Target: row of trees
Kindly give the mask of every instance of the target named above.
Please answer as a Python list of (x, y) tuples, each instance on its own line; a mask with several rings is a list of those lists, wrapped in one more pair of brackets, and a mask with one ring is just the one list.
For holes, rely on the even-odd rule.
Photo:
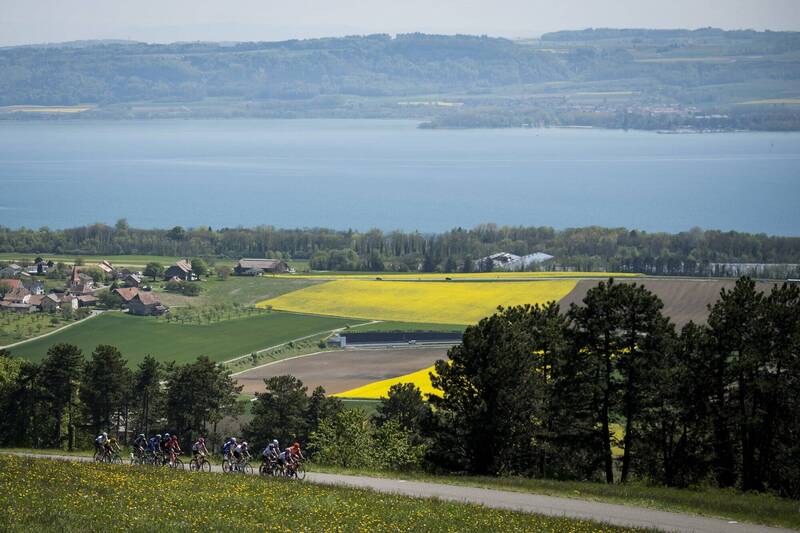
[[(449, 361), (438, 361), (433, 382), (444, 394), (430, 399), (435, 409), (433, 424), (423, 428), (430, 446), (427, 458), (434, 467), (480, 474), (510, 474), (626, 482), (634, 476), (678, 487), (711, 481), (720, 486), (754, 490), (770, 490), (800, 498), (800, 399), (800, 286), (783, 284), (767, 295), (758, 292), (753, 281), (744, 277), (711, 308), (707, 325), (688, 324), (679, 333), (662, 314), (661, 300), (641, 286), (605, 282), (590, 290), (581, 306), (573, 306), (563, 314), (556, 304), (507, 308), (467, 329), (462, 344), (449, 352)], [(622, 448), (621, 458), (611, 454), (614, 444)], [(615, 423), (623, 429), (621, 437), (612, 430)]]
[[(438, 235), (395, 231), (386, 233), (376, 229), (365, 232), (322, 229), (280, 229), (271, 226), (214, 230), (210, 228), (134, 229), (121, 219), (113, 227), (102, 224), (59, 230), (0, 227), (0, 252), (82, 254), (145, 254), (192, 257), (274, 257), (286, 259), (309, 259), (313, 268), (329, 270), (397, 270), (460, 271), (473, 268), (474, 261), (493, 253), (504, 251), (522, 255), (538, 251), (554, 255), (556, 259), (546, 264), (545, 269), (568, 268), (583, 270), (600, 270), (672, 275), (738, 275), (736, 270), (721, 268), (720, 263), (785, 263), (793, 266), (779, 271), (780, 276), (795, 273), (800, 262), (800, 238), (695, 229), (675, 234), (644, 232), (622, 228), (589, 227), (558, 230), (548, 227), (500, 227), (493, 224), (480, 225), (470, 230), (459, 228)], [(147, 275), (157, 277), (162, 273), (158, 264), (148, 265)], [(207, 272), (213, 266), (195, 259), (197, 268)]]
[(56, 344), (49, 349), (46, 358), (40, 363), (9, 357), (7, 352), (0, 352), (0, 410), (4, 415), (0, 421), (0, 445), (9, 446), (60, 447), (83, 447), (93, 436), (104, 430), (125, 440), (132, 433), (169, 430), (187, 440), (201, 432), (213, 434), (216, 425), (225, 415), (236, 415), (240, 408), (236, 402), (241, 389), (223, 368), (203, 356), (186, 365), (164, 364), (147, 355), (133, 371), (116, 347), (99, 345), (87, 359), (78, 347), (68, 344)]

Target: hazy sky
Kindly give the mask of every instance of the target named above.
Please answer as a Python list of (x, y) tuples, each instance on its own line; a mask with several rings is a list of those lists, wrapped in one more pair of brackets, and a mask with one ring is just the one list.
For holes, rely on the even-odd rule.
[(536, 36), (547, 31), (593, 27), (695, 28), (704, 26), (784, 30), (800, 30), (800, 0), (283, 0), (228, 0), (222, 1), (188, 0), (0, 0), (0, 45), (106, 38), (129, 39), (156, 42), (195, 40), (237, 41), (242, 40), (267, 40), (384, 32), (395, 33), (414, 31), (445, 33), (468, 33), (515, 37)]

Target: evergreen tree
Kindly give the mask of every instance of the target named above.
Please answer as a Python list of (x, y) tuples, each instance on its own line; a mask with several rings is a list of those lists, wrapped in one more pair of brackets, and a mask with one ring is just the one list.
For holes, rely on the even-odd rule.
[(85, 366), (80, 396), (82, 404), (95, 433), (99, 433), (103, 429), (113, 429), (116, 433), (128, 394), (128, 390), (131, 380), (131, 374), (126, 362), (117, 348), (107, 345), (100, 345), (94, 351), (91, 357)]
[(265, 444), (277, 438), (282, 445), (297, 438), (301, 443), (307, 441), (309, 426), (309, 399), (307, 395), (307, 389), (299, 379), (289, 375), (270, 377), (264, 380), (266, 388), (265, 392), (257, 394), (252, 406), (253, 419), (244, 429), (244, 433), (247, 439), (259, 444)]
[(56, 447), (62, 447), (63, 422), (65, 413), (67, 417), (67, 428), (71, 435), (78, 418), (74, 408), (83, 370), (83, 356), (81, 350), (75, 345), (60, 343), (52, 346), (48, 351), (41, 368), (41, 382), (54, 418), (54, 426), (52, 430), (50, 444)]
[(160, 418), (163, 412), (163, 397), (161, 393), (161, 383), (165, 376), (162, 365), (151, 355), (147, 355), (139, 364), (134, 377), (133, 396), (137, 402), (138, 420), (137, 426), (139, 431), (149, 435), (154, 421)]

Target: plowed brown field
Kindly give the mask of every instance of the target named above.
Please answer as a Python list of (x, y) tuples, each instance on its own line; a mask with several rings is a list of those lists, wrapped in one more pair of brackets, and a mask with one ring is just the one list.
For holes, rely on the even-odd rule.
[(283, 361), (246, 371), (235, 376), (240, 385), (244, 385), (243, 393), (248, 394), (264, 391), (264, 378), (288, 374), (298, 377), (310, 391), (319, 386), (323, 386), (328, 394), (342, 392), (377, 381), (396, 377), (429, 367), (438, 359), (446, 359), (447, 347), (425, 347), (419, 348), (366, 349), (352, 349), (322, 353)]
[[(668, 278), (656, 279), (649, 278), (645, 279), (615, 279), (615, 282), (626, 283), (636, 283), (642, 285), (661, 298), (664, 303), (663, 311), (679, 328), (690, 321), (704, 324), (708, 316), (708, 306), (714, 303), (718, 300), (721, 288), (731, 289), (735, 284), (735, 280), (714, 280)], [(559, 301), (562, 311), (566, 311), (571, 303), (580, 304), (589, 289), (596, 286), (599, 281), (591, 280), (582, 280), (576, 286), (566, 297)], [(775, 283), (759, 282), (758, 286), (761, 290), (769, 291)]]

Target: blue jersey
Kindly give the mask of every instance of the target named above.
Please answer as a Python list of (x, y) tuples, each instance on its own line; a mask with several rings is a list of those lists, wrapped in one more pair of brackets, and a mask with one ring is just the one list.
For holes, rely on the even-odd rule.
[(230, 451), (230, 449), (233, 444), (233, 442), (232, 441), (228, 441), (224, 444), (223, 449), (223, 453), (224, 455), (228, 455)]
[(160, 441), (157, 437), (152, 437), (148, 442), (148, 451), (154, 452), (158, 449)]

